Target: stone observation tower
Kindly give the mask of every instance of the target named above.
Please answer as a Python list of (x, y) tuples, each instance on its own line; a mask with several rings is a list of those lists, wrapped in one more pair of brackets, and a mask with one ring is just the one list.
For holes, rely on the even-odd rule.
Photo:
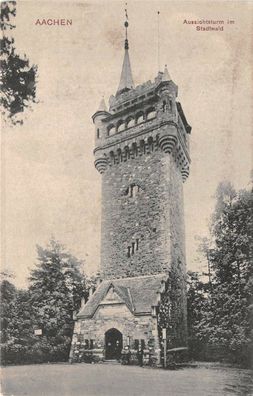
[(127, 34), (128, 21), (126, 24), (125, 52), (119, 86), (115, 96), (110, 97), (108, 110), (104, 98), (92, 118), (95, 125), (95, 167), (101, 175), (102, 183), (101, 267), (101, 278), (94, 293), (91, 291), (89, 299), (81, 308), (77, 315), (72, 345), (72, 355), (90, 353), (97, 359), (117, 359), (124, 348), (129, 348), (133, 355), (140, 344), (160, 365), (161, 351), (161, 317), (165, 324), (170, 347), (185, 346), (187, 335), (186, 326), (185, 243), (183, 199), (183, 184), (189, 174), (189, 136), (191, 129), (187, 122), (180, 103), (177, 100), (178, 86), (172, 81), (166, 66), (164, 72), (159, 72), (153, 83), (149, 81), (135, 88), (130, 64)]

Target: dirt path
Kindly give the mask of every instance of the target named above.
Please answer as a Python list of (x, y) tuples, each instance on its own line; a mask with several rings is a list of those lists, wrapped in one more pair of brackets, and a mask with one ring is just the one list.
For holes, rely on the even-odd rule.
[(252, 373), (248, 370), (222, 367), (217, 367), (210, 365), (182, 369), (175, 371), (165, 371), (161, 369), (155, 369), (107, 364), (78, 364), (74, 365), (64, 364), (47, 364), (43, 365), (34, 365), (7, 367), (2, 369), (2, 395), (7, 396), (127, 396), (199, 396), (220, 396), (233, 395), (248, 396), (253, 395), (253, 386), (251, 378)]

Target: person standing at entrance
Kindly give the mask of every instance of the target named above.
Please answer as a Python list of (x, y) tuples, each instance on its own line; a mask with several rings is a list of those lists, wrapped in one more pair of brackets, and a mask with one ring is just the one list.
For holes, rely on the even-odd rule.
[(122, 350), (119, 340), (116, 340), (115, 351), (115, 356), (117, 360), (119, 360), (121, 356), (121, 350)]
[(137, 354), (138, 362), (140, 367), (143, 367), (143, 358), (144, 352), (142, 346), (140, 345), (138, 349)]

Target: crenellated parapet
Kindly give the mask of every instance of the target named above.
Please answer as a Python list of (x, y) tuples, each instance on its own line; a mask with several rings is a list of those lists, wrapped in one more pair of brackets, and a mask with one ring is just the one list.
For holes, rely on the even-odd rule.
[(170, 78), (168, 72), (159, 73), (154, 82), (149, 82), (111, 97), (109, 102), (110, 106), (108, 112), (104, 102), (101, 102), (99, 110), (93, 116), (93, 120), (96, 129), (94, 154), (95, 156), (95, 167), (102, 174), (106, 172), (111, 167), (133, 159), (138, 156), (149, 155), (155, 151), (159, 151), (171, 156), (172, 154), (181, 172), (183, 181), (185, 181), (189, 173), (189, 166), (190, 162), (189, 151), (189, 135), (191, 128), (188, 124), (185, 117), (180, 103), (176, 101), (178, 89), (176, 85)]
[(94, 150), (95, 158), (95, 167), (101, 174), (112, 167), (120, 164), (123, 162), (130, 161), (137, 157), (142, 156), (150, 155), (153, 153), (158, 151), (163, 152), (168, 155), (173, 155), (173, 156), (182, 174), (182, 176), (184, 182), (189, 174), (189, 169), (190, 159), (186, 150), (178, 138), (177, 127), (176, 125), (165, 124), (159, 128), (155, 128), (149, 131), (148, 133), (140, 134), (131, 139), (130, 138), (123, 141), (112, 142), (102, 147), (98, 147)]

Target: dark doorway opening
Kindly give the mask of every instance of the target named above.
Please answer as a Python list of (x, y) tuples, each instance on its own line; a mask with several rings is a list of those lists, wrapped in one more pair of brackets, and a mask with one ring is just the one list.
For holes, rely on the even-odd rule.
[(120, 359), (121, 355), (122, 347), (122, 333), (116, 329), (112, 328), (105, 333), (105, 358), (110, 360), (111, 359)]

